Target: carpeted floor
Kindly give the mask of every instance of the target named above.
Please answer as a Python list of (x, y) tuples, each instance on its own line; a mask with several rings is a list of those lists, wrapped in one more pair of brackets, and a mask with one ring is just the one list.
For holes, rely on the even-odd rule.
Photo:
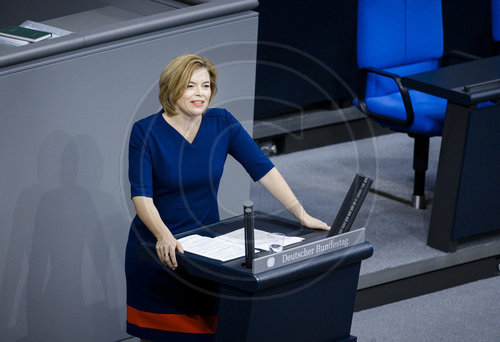
[(351, 334), (358, 337), (358, 342), (395, 342), (404, 341), (409, 342), (432, 341), (454, 342), (461, 341), (488, 342), (500, 342), (500, 276), (497, 276), (441, 291), (358, 312), (354, 313)]

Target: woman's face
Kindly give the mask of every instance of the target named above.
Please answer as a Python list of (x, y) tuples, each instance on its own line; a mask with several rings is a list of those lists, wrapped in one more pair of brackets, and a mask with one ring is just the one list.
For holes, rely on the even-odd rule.
[(194, 116), (203, 114), (207, 109), (211, 94), (210, 77), (206, 68), (200, 68), (195, 70), (194, 70), (189, 83), (184, 93), (177, 102), (177, 113), (189, 116)]

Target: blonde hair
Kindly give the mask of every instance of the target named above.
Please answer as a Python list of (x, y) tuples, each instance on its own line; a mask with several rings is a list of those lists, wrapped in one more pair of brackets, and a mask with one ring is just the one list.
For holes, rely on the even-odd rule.
[(217, 90), (216, 82), (217, 80), (217, 71), (213, 63), (205, 57), (193, 54), (186, 54), (177, 57), (170, 61), (161, 74), (159, 81), (159, 92), (158, 99), (167, 115), (176, 115), (177, 102), (182, 96), (187, 88), (194, 70), (201, 68), (206, 68), (209, 74), (210, 78), (211, 95), (209, 100), (209, 104), (214, 97)]

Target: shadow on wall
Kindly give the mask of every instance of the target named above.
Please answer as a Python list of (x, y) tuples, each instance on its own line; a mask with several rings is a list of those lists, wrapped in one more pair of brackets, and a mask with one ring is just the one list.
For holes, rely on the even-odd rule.
[[(0, 310), (1, 334), (6, 340), (33, 341), (88, 341), (91, 337), (104, 336), (110, 332), (124, 330), (125, 316), (125, 282), (123, 269), (124, 251), (129, 224), (122, 214), (114, 197), (109, 193), (100, 190), (103, 174), (103, 159), (96, 142), (86, 135), (71, 137), (63, 131), (55, 131), (44, 140), (38, 153), (38, 163), (37, 167), (38, 183), (24, 189), (17, 201), (13, 219), (13, 228), (7, 256), (7, 266), (3, 278), (0, 296), (2, 304)], [(124, 336), (109, 336), (109, 340), (122, 338)]]

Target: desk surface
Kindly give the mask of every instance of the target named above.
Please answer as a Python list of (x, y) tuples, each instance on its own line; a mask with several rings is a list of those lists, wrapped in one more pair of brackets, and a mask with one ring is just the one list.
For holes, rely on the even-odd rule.
[[(431, 71), (408, 76), (402, 78), (402, 84), (406, 87), (444, 98), (459, 105), (468, 106), (486, 101), (500, 99), (500, 56), (495, 56), (487, 58), (441, 68)], [(468, 92), (464, 90), (464, 86), (469, 86)]]

